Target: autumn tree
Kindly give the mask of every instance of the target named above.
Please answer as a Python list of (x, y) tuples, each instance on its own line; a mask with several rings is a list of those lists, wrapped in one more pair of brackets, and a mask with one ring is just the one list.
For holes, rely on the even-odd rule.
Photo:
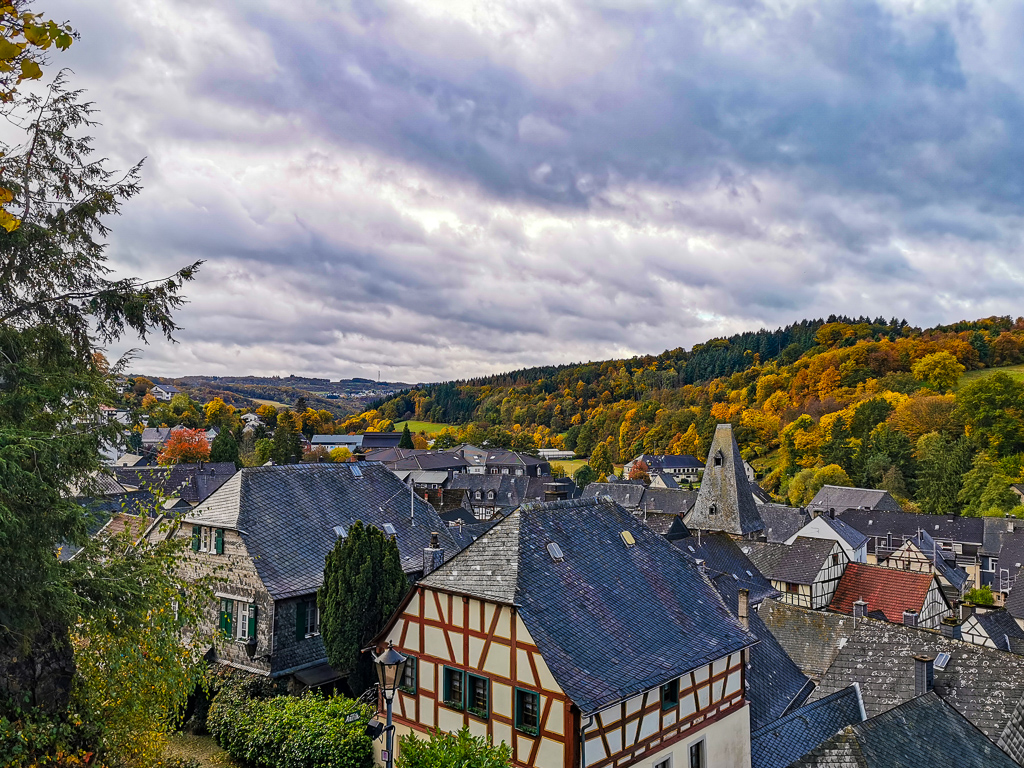
[(926, 382), (936, 390), (942, 392), (952, 389), (966, 369), (957, 359), (954, 355), (947, 351), (939, 351), (922, 358), (913, 365), (912, 370), (913, 375), (920, 381)]
[(278, 411), (274, 406), (267, 404), (262, 404), (257, 408), (255, 412), (266, 426), (271, 429), (275, 428), (277, 423)]
[(607, 443), (600, 443), (594, 447), (589, 460), (589, 465), (594, 471), (600, 475), (608, 475), (614, 473), (614, 467), (611, 456), (611, 451)]
[(183, 428), (172, 431), (167, 441), (157, 457), (158, 463), (162, 465), (172, 465), (180, 463), (193, 463), (209, 460), (211, 453), (211, 447), (206, 437), (205, 430)]
[(628, 480), (640, 480), (649, 485), (651, 481), (649, 467), (646, 462), (641, 460), (634, 463), (634, 464), (629, 473)]
[(226, 402), (220, 397), (216, 397), (205, 405), (204, 410), (205, 422), (207, 426), (225, 429), (232, 427), (235, 419), (235, 408)]
[(960, 388), (956, 395), (958, 410), (971, 429), (972, 436), (976, 438), (982, 447), (991, 451), (996, 456), (1007, 456), (1024, 451), (1024, 384), (1001, 371), (971, 382)]
[(317, 598), (321, 617), (321, 634), (329, 662), (336, 669), (348, 675), (350, 691), (359, 694), (373, 683), (372, 663), (368, 655), (360, 652), (378, 632), (404, 596), (409, 584), (402, 568), (397, 543), (374, 526), (365, 526), (358, 519), (348, 530), (346, 536), (339, 538), (325, 560), (324, 579)]
[(332, 462), (339, 463), (348, 462), (351, 458), (352, 454), (348, 447), (340, 446), (332, 449), (329, 454), (330, 459)]
[(839, 466), (834, 464), (815, 469), (809, 468), (800, 471), (792, 480), (787, 491), (790, 504), (796, 507), (805, 507), (825, 485), (848, 487), (853, 485), (845, 471)]
[(589, 484), (597, 481), (599, 475), (589, 464), (584, 464), (574, 473), (573, 478), (574, 483), (581, 489), (585, 488)]

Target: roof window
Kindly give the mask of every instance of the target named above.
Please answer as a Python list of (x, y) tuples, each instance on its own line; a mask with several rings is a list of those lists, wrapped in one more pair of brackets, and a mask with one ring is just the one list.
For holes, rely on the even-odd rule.
[(390, 523), (383, 523), (383, 529), (386, 534), (390, 536), (396, 536), (397, 532), (395, 526)]
[(333, 528), (335, 535), (339, 538), (347, 538), (347, 527), (342, 525), (338, 525)]
[(625, 530), (620, 533), (620, 535), (624, 543), (628, 547), (633, 547), (636, 543), (635, 539), (632, 533)]
[(360, 469), (357, 464), (353, 463), (350, 466), (353, 477), (357, 478), (362, 477), (362, 473)]
[(549, 555), (554, 562), (561, 562), (565, 559), (563, 553), (558, 544), (554, 542), (550, 542), (545, 546)]
[(951, 658), (950, 653), (942, 652), (937, 655), (933, 665), (934, 669), (942, 671), (948, 664)]

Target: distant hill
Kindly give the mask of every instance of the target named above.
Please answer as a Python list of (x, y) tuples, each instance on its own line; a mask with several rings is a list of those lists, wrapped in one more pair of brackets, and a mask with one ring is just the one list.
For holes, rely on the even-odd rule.
[(250, 407), (266, 401), (293, 407), (303, 397), (310, 408), (330, 411), (335, 417), (345, 417), (361, 411), (374, 401), (408, 389), (411, 385), (404, 383), (381, 382), (360, 378), (332, 381), (328, 379), (293, 376), (284, 377), (232, 376), (187, 376), (178, 378), (147, 377), (156, 382), (172, 383), (185, 391), (196, 400), (206, 402), (218, 396), (236, 407)]

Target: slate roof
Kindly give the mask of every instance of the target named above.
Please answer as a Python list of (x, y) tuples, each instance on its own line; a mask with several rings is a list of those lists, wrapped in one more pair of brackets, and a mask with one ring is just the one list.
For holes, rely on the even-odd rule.
[(774, 503), (770, 494), (759, 486), (758, 483), (747, 481), (756, 504), (763, 505)]
[(865, 600), (869, 612), (881, 611), (889, 622), (902, 623), (904, 610), (911, 609), (921, 613), (928, 593), (935, 580), (934, 574), (913, 572), (857, 563), (848, 563), (829, 606), (830, 610), (852, 615), (854, 601)]
[(321, 445), (362, 447), (363, 435), (345, 435), (331, 434), (329, 435), (313, 435), (310, 442), (315, 446)]
[(761, 542), (744, 542), (739, 546), (767, 579), (811, 586), (824, 566), (836, 543), (832, 540), (799, 537), (790, 545)]
[[(112, 518), (118, 515), (141, 516), (151, 517), (157, 514), (156, 499), (151, 492), (144, 490), (138, 490), (96, 497), (76, 497), (76, 502), (85, 509), (87, 518), (87, 531), (90, 536), (94, 536), (107, 525)], [(59, 560), (66, 561), (72, 558), (81, 550), (81, 546), (64, 544), (60, 547)]]
[(826, 485), (821, 488), (808, 505), (809, 508), (840, 511), (850, 509), (883, 510), (895, 512), (904, 511), (888, 491), (862, 488), (854, 488)]
[(764, 533), (769, 543), (783, 543), (797, 533), (805, 525), (810, 521), (810, 516), (805, 510), (773, 503), (764, 503), (759, 508), (759, 512), (764, 523)]
[(527, 454), (510, 451), (505, 449), (496, 448), (487, 450), (486, 465), (502, 467), (504, 466), (513, 467), (535, 467), (539, 465), (548, 465), (549, 461), (531, 456)]
[(385, 432), (364, 432), (361, 447), (364, 451), (370, 449), (396, 447), (401, 439), (401, 433), (397, 432), (383, 433)]
[[(750, 720), (752, 729), (759, 728), (783, 716), (788, 710), (801, 706), (815, 686), (787, 654), (754, 610), (750, 610), (748, 614), (749, 630), (760, 642), (750, 648), (748, 661), (745, 674), (747, 699), (750, 703)], [(728, 574), (711, 575), (711, 580), (729, 609), (736, 615), (738, 609), (738, 590), (742, 586)]]
[[(1007, 612), (1016, 619), (1019, 618), (1024, 619), (1024, 588), (1018, 590), (1012, 588), (1007, 597), (1004, 606)], [(1020, 580), (1024, 572), (1024, 568), (1017, 570), (1016, 576), (1016, 580)], [(1022, 586), (1024, 586), (1024, 581), (1022, 581)]]
[(424, 452), (402, 458), (389, 462), (389, 468), (395, 471), (408, 470), (449, 470), (457, 472), (462, 472), (468, 467), (468, 463), (464, 458), (448, 452), (438, 452), (434, 453)]
[(631, 460), (630, 464), (641, 461), (646, 463), (651, 473), (673, 469), (703, 469), (705, 465), (695, 457), (690, 455), (660, 455), (642, 454)]
[(1003, 537), (1007, 534), (1011, 534), (1015, 531), (1024, 531), (1024, 521), (1014, 518), (1004, 517), (1000, 518), (994, 517), (984, 517), (983, 522), (983, 544), (978, 554), (995, 557), (999, 556)]
[(999, 649), (1016, 653), (1024, 653), (1024, 630), (1017, 623), (1013, 616), (1006, 610), (992, 610), (994, 611), (976, 612), (972, 615), (985, 632)]
[(919, 514), (908, 512), (897, 512), (851, 509), (841, 513), (841, 520), (867, 536), (884, 536), (889, 533), (905, 538), (916, 535), (918, 529), (923, 529), (936, 539), (976, 544), (982, 544), (984, 532), (984, 518), (957, 517)]
[(171, 432), (171, 428), (150, 428), (148, 427), (143, 429), (141, 437), (141, 442), (145, 445), (161, 444), (165, 442), (169, 439)]
[(74, 484), (69, 490), (70, 494), (73, 497), (120, 495), (129, 491), (111, 474), (104, 471), (95, 471), (79, 486)]
[(851, 685), (814, 702), (807, 704), (764, 726), (754, 729), (751, 735), (751, 768), (785, 768), (813, 750), (846, 727), (865, 720), (858, 687)]
[[(943, 552), (928, 532), (923, 530), (909, 541), (922, 552), (921, 553), (933, 564), (934, 570), (959, 592), (965, 588), (970, 578), (964, 569), (945, 559)], [(953, 553), (948, 554), (953, 558)]]
[[(508, 508), (512, 508), (526, 501), (529, 497), (530, 478), (507, 475), (479, 474), (467, 474), (461, 473), (453, 476), (449, 484), (449, 489), (466, 490), (471, 494), (471, 503)], [(490, 500), (486, 497), (488, 491), (494, 491), (496, 497)], [(479, 500), (474, 499), (475, 494), (478, 490), (482, 492), (483, 498)]]
[(119, 482), (124, 485), (159, 492), (168, 496), (176, 494), (193, 504), (199, 503), (207, 498), (237, 472), (236, 467), (232, 462), (211, 462), (201, 464), (185, 463), (162, 467), (114, 467), (113, 471)]
[(702, 561), (709, 576), (713, 579), (722, 574), (728, 575), (736, 581), (737, 587), (749, 589), (751, 605), (756, 605), (766, 598), (775, 596), (779, 593), (741, 550), (740, 546), (726, 533), (701, 533), (673, 542), (678, 550), (694, 561)]
[(763, 530), (764, 525), (751, 492), (740, 453), (730, 424), (718, 424), (709, 452), (708, 462), (703, 475), (697, 499), (686, 521), (689, 528), (711, 531), (723, 531), (734, 535), (743, 536)]
[[(651, 531), (620, 506), (608, 500), (590, 499), (524, 504), (446, 564), (419, 582), (425, 586), (515, 606), (559, 685), (585, 716), (756, 642), (754, 637), (743, 630), (700, 571), (665, 539)], [(559, 545), (564, 558), (556, 563), (546, 547), (550, 542)], [(628, 531), (636, 543), (628, 547), (620, 533)]]
[(656, 488), (647, 487), (644, 491), (639, 504), (641, 509), (650, 512), (666, 513), (676, 515), (685, 515), (693, 506), (698, 495), (697, 491), (692, 491), (680, 489)]
[(953, 707), (933, 692), (908, 701), (867, 721), (849, 726), (793, 764), (794, 768), (959, 768), (1019, 768), (1018, 764), (988, 739)]
[(422, 571), (423, 551), (429, 544), (431, 531), (439, 532), (441, 545), (448, 557), (458, 551), (455, 541), (431, 505), (415, 495), (415, 521), (410, 518), (410, 490), (382, 465), (372, 462), (283, 465), (247, 468), (236, 473), (215, 493), (183, 518), (186, 524), (193, 523), (238, 530), (262, 582), (274, 599), (312, 593), (322, 585), (324, 558), (336, 542), (335, 526), (349, 527), (357, 520), (382, 528), (387, 523), (394, 525), (403, 568), (407, 574)]
[[(1024, 657), (946, 637), (937, 632), (869, 619), (858, 619), (855, 631), (836, 656), (828, 670), (811, 696), (812, 702), (855, 682), (859, 684), (866, 712), (871, 718), (915, 697), (914, 656), (936, 657), (943, 652), (951, 655), (944, 669), (934, 669), (934, 688), (937, 694), (974, 724), (992, 741), (1003, 744), (1018, 738), (1021, 748), (1024, 744), (1018, 710), (1024, 691)], [(1019, 760), (1022, 755), (1020, 748), (1012, 755)]]
[(606, 497), (627, 509), (634, 509), (638, 507), (646, 489), (642, 483), (629, 482), (603, 483), (594, 482), (587, 485), (583, 491), (581, 498), (585, 499), (602, 498)]
[(759, 615), (788, 654), (807, 676), (816, 681), (821, 680), (839, 652), (849, 641), (855, 630), (855, 623), (852, 617), (799, 607), (768, 598), (759, 607)]
[(868, 541), (868, 536), (859, 531), (841, 518), (834, 518), (824, 515), (821, 519), (854, 550), (856, 550), (865, 545)]
[(677, 539), (683, 539), (691, 535), (679, 515), (659, 513), (649, 513), (639, 512), (635, 515), (649, 528), (660, 535), (667, 537), (673, 536)]
[(679, 485), (671, 474), (656, 472), (650, 473), (651, 481), (651, 487), (661, 487), (674, 490), (679, 489)]
[(450, 526), (448, 531), (456, 542), (458, 551), (464, 549), (485, 533), (496, 524), (497, 520), (488, 520)]
[(998, 570), (1008, 569), (1011, 576), (1024, 565), (1024, 531), (1005, 534), (1002, 539), (997, 565)]

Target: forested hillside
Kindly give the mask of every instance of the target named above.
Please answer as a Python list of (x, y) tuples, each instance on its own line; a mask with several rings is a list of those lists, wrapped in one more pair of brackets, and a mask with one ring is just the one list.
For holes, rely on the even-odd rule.
[(563, 447), (619, 464), (641, 453), (692, 453), (704, 458), (716, 424), (731, 421), (744, 454), (763, 475), (762, 485), (777, 495), (799, 504), (824, 481), (884, 488), (924, 512), (977, 514), (1008, 511), (1017, 504), (1009, 483), (1022, 477), (1024, 458), (1024, 384), (1003, 372), (975, 377), (959, 386), (963, 373), (1021, 363), (1024, 344), (1024, 318), (996, 317), (927, 329), (914, 328), (901, 320), (834, 318), (803, 322), (782, 329), (743, 334), (649, 357), (524, 370), (486, 378), (424, 386), (376, 403), (374, 409), (345, 423), (344, 429), (357, 430), (380, 419), (399, 420), (406, 418), (464, 425), (440, 436), (442, 446), (460, 439), (514, 441), (518, 447)]

